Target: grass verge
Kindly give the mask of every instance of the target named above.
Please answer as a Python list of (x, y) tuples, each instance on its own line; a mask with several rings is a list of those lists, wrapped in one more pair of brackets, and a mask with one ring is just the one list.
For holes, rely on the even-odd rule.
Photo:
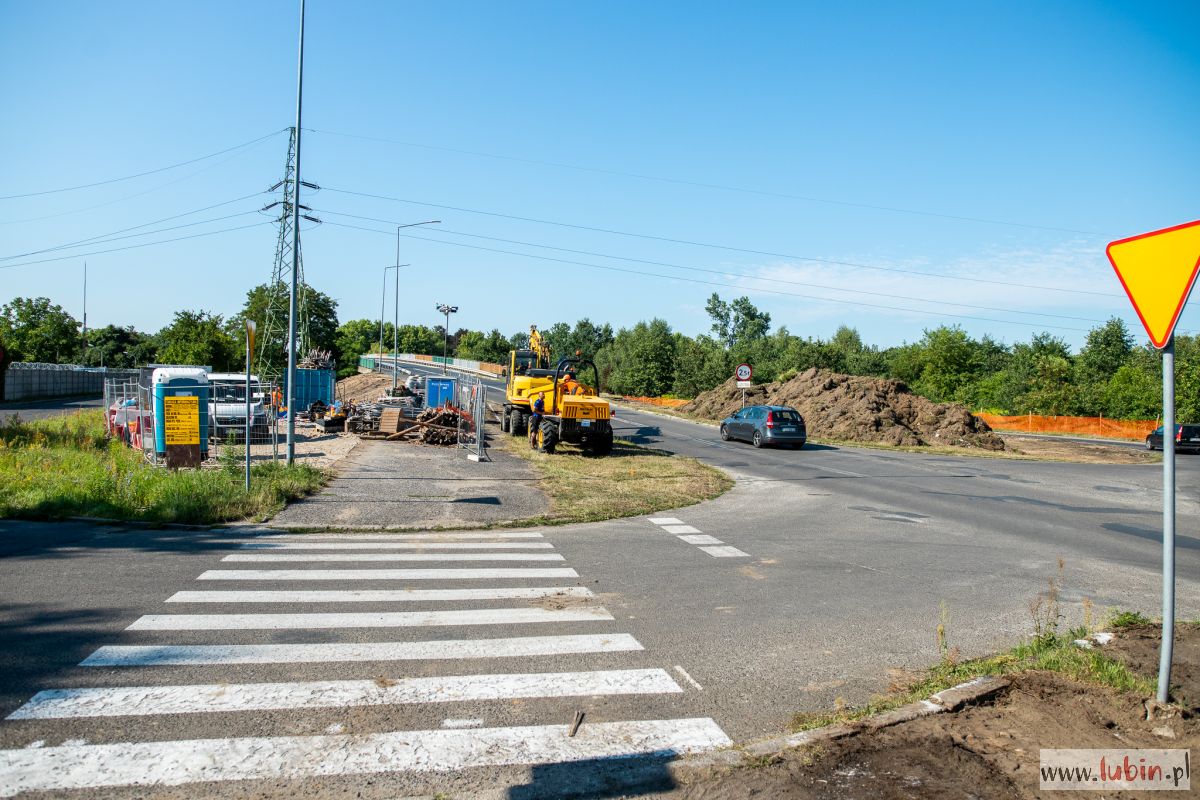
[(505, 436), (499, 440), (508, 452), (530, 463), (542, 478), (541, 485), (551, 499), (550, 515), (532, 520), (522, 520), (521, 524), (559, 524), (589, 522), (643, 515), (691, 505), (717, 497), (732, 488), (734, 482), (723, 473), (696, 460), (642, 447), (623, 440), (616, 440), (610, 455), (602, 457), (588, 456), (570, 446), (561, 446), (556, 453), (549, 455), (529, 450), (526, 438)]
[(242, 466), (231, 464), (218, 469), (169, 471), (146, 463), (140, 454), (106, 438), (101, 411), (88, 411), (51, 419), (23, 422), (15, 415), (0, 420), (0, 518), (53, 519), (80, 516), (158, 523), (208, 524), (245, 519), (260, 521), (274, 515), (288, 501), (308, 494), (325, 484), (325, 471), (302, 465), (265, 464), (252, 467), (252, 490), (245, 492)]
[(1149, 697), (1155, 693), (1156, 681), (1138, 675), (1097, 649), (1086, 650), (1072, 643), (1085, 632), (1078, 630), (1064, 636), (1045, 636), (996, 655), (958, 662), (946, 661), (932, 668), (917, 680), (886, 695), (875, 698), (864, 706), (825, 712), (796, 714), (790, 728), (796, 732), (854, 720), (890, 710), (926, 698), (935, 693), (980, 676), (1008, 676), (1031, 670), (1049, 671), (1059, 673), (1081, 682), (1105, 686), (1124, 692), (1132, 692)]

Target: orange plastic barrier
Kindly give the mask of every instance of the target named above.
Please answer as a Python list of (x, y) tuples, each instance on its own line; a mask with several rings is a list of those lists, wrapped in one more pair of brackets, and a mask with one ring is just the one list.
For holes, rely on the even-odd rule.
[(1159, 422), (1154, 420), (1115, 420), (1099, 417), (1020, 415), (1006, 416), (983, 413), (974, 414), (994, 429), (1018, 432), (1053, 433), (1084, 435), (1135, 440), (1142, 439), (1159, 426)]
[(649, 404), (669, 408), (678, 408), (692, 401), (686, 399), (627, 396), (622, 396), (623, 399), (630, 401)]

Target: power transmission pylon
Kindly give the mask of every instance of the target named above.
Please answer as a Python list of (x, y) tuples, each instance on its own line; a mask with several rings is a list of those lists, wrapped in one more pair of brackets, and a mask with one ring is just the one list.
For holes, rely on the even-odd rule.
[[(278, 380), (282, 375), (286, 365), (289, 303), (289, 286), (291, 281), (293, 209), (296, 172), (296, 132), (294, 126), (290, 132), (284, 178), (267, 191), (280, 191), (279, 199), (262, 208), (264, 212), (279, 206), (278, 235), (271, 278), (268, 284), (268, 303), (262, 327), (255, 362), (255, 371), (263, 381)], [(309, 347), (309, 320), (301, 251), (301, 257), (296, 259), (298, 292), (297, 305), (297, 352), (303, 354)], [(315, 190), (321, 187), (303, 180), (302, 186)], [(316, 223), (321, 221), (308, 214), (301, 214), (303, 218)], [(301, 211), (312, 211), (309, 207), (301, 205)]]

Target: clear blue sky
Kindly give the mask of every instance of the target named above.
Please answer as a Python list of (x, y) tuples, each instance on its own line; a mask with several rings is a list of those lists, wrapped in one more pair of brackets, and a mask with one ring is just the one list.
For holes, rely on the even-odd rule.
[[(1106, 241), (1200, 217), (1196, 131), (1200, 129), (1200, 6), (1194, 3), (531, 3), (357, 3), (309, 0), (307, 24), (302, 177), (326, 188), (302, 198), (326, 224), (303, 229), (308, 282), (338, 299), (341, 320), (379, 315), (382, 268), (395, 260), (394, 222), (444, 221), (402, 240), (401, 320), (437, 324), (439, 300), (460, 305), (454, 327), (520, 329), (586, 316), (621, 326), (658, 315), (688, 335), (706, 331), (705, 298), (746, 294), (795, 334), (827, 336), (845, 322), (881, 346), (919, 338), (923, 329), (948, 322), (1010, 342), (1044, 329), (1081, 344), (1085, 328), (1116, 313), (1140, 331), (1103, 254)], [(0, 0), (0, 195), (24, 194), (125, 176), (213, 153), (294, 125), (297, 2), (33, 3)], [(129, 233), (203, 222), (168, 232), (1, 261), (0, 278), (0, 304), (15, 296), (45, 295), (80, 315), (82, 261), (89, 262), (89, 322), (157, 330), (181, 307), (235, 314), (250, 287), (269, 278), (276, 236), (270, 224), (102, 255), (95, 251), (268, 221), (253, 212), (272, 198), (260, 195)], [(87, 189), (0, 201), (0, 258), (82, 240), (261, 192), (281, 178), (287, 138), (280, 133), (250, 147), (165, 172)], [(643, 238), (358, 196), (336, 189), (660, 238)], [(714, 286), (468, 248), (463, 244), (724, 284)], [(1180, 328), (1200, 329), (1194, 302)], [(717, 271), (691, 273), (645, 260)], [(933, 273), (927, 277), (848, 264)], [(663, 238), (740, 248), (700, 247)]]

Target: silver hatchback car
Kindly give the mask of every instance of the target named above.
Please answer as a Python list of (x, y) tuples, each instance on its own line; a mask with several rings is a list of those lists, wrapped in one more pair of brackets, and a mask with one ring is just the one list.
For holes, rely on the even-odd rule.
[(807, 439), (806, 425), (802, 416), (793, 408), (785, 406), (770, 406), (760, 405), (743, 408), (721, 422), (720, 435), (723, 440), (737, 439), (749, 442), (756, 447), (762, 447), (770, 445), (788, 445), (798, 448), (803, 447)]

